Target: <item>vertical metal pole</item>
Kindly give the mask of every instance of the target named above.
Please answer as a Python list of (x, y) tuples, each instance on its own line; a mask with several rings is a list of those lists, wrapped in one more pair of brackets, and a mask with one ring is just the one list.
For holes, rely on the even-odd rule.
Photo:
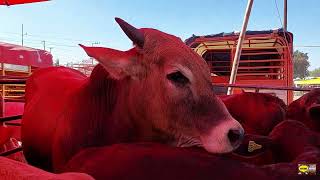
[(22, 23), (22, 35), (21, 33), (22, 37), (22, 46), (24, 46), (24, 25)]
[(44, 41), (46, 40), (42, 41), (44, 50), (46, 50), (46, 41)]
[[(233, 60), (233, 64), (230, 78), (229, 83), (230, 84), (231, 84), (235, 83), (237, 72), (239, 64), (240, 56), (241, 56), (241, 52), (243, 41), (244, 40), (247, 27), (251, 11), (253, 3), (253, 0), (248, 0), (248, 2), (245, 14), (244, 19), (242, 26), (242, 29), (240, 33), (237, 45), (235, 56)], [(228, 90), (227, 94), (229, 95), (232, 94), (232, 87), (229, 87)]]
[(30, 64), (28, 67), (28, 75), (31, 75), (32, 71), (32, 66)]
[[(4, 100), (6, 95), (5, 92), (5, 86), (6, 85), (2, 84), (2, 92), (1, 96), (2, 94), (1, 101), (2, 105), (1, 109), (1, 113), (4, 117), (5, 113), (4, 115), (5, 111), (5, 102)], [(1, 73), (3, 78), (5, 75), (5, 70), (4, 63), (1, 63)]]
[(287, 0), (284, 0), (284, 22), (283, 26), (285, 33), (287, 30)]

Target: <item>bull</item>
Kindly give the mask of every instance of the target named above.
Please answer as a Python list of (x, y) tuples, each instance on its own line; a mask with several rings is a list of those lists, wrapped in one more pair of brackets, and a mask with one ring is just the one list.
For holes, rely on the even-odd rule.
[(285, 115), (287, 107), (285, 103), (279, 98), (275, 96), (265, 93), (260, 93), (244, 92), (240, 94), (235, 94), (227, 96), (220, 96), (227, 108), (230, 113), (236, 120), (240, 122), (244, 129), (247, 134), (253, 134), (267, 136), (277, 124), (285, 120)]
[(302, 96), (298, 99), (294, 101), (288, 106), (288, 110), (286, 115), (288, 119), (296, 120), (301, 122), (307, 126), (308, 127), (315, 131), (320, 132), (320, 88), (315, 88), (317, 89), (314, 89), (308, 93)]
[(26, 86), (26, 99), (25, 110), (22, 121), (22, 132), (23, 151), (28, 162), (33, 165), (48, 170), (59, 171), (74, 154), (87, 147), (98, 147), (117, 143), (140, 142), (158, 142), (179, 147), (202, 146), (210, 153), (224, 153), (232, 151), (239, 146), (243, 137), (244, 131), (241, 125), (230, 115), (222, 101), (212, 92), (212, 88), (209, 68), (202, 58), (182, 42), (180, 38), (154, 29), (146, 28), (137, 29), (121, 19), (115, 19), (125, 33), (136, 45), (128, 51), (121, 51), (108, 48), (81, 46), (88, 55), (96, 59), (99, 63), (88, 78), (77, 71), (63, 67), (52, 67), (36, 71), (29, 79)]

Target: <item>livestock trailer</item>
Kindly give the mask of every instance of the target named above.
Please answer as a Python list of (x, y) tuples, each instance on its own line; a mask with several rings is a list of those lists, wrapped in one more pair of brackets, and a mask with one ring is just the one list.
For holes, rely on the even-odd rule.
[[(52, 56), (49, 52), (43, 50), (22, 46), (6, 43), (0, 42), (0, 63), (1, 77), (6, 79), (11, 78), (9, 79), (15, 78), (13, 79), (25, 78), (29, 76), (35, 69), (43, 67), (48, 67), (53, 65)], [(25, 85), (23, 84), (8, 84), (6, 85), (2, 84), (0, 92), (3, 98), (12, 98), (22, 96), (24, 95), (24, 91)]]
[[(279, 87), (289, 87), (293, 86), (293, 65), (292, 61), (293, 43), (293, 34), (281, 29), (275, 29), (277, 30), (259, 31), (247, 31), (246, 34), (240, 59), (238, 71), (236, 79), (236, 84), (253, 86), (258, 85), (274, 86)], [(184, 42), (189, 46), (205, 60), (209, 66), (211, 71), (212, 82), (215, 84), (224, 84), (229, 82), (233, 60), (235, 55), (237, 43), (239, 37), (239, 33), (234, 32), (230, 33), (222, 33), (210, 35), (200, 36), (193, 35)], [(293, 99), (293, 92), (273, 89), (259, 91), (275, 95), (284, 100), (285, 103), (289, 104)], [(219, 94), (227, 94), (227, 87), (223, 87), (214, 90)], [(240, 93), (242, 88), (235, 88), (233, 93)], [(243, 89), (246, 91), (252, 91), (252, 89)]]

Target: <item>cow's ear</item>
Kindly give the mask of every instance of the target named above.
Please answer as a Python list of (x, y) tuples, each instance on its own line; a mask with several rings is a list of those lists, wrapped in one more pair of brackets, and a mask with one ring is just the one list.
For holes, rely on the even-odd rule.
[(127, 51), (121, 51), (108, 48), (100, 47), (87, 47), (80, 44), (81, 47), (85, 50), (88, 55), (89, 56), (95, 59), (103, 66), (113, 79), (118, 79), (116, 80), (122, 79), (129, 76), (133, 78), (133, 79), (138, 78), (139, 74), (141, 74), (142, 69), (143, 69), (141, 65), (138, 61), (138, 58), (139, 54), (135, 48), (131, 49)]
[(314, 104), (316, 105), (312, 105), (309, 109), (309, 113), (310, 117), (314, 120), (319, 120), (320, 123), (320, 104)]

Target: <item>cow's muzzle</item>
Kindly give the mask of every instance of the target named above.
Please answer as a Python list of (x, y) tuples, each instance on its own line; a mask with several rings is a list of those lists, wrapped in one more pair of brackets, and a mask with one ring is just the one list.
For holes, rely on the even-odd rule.
[(200, 137), (203, 146), (208, 152), (215, 153), (226, 153), (230, 152), (239, 147), (244, 137), (244, 130), (242, 126), (241, 126), (239, 122), (232, 118), (229, 119), (224, 121), (223, 121), (216, 126), (212, 128), (209, 132), (202, 135)]

